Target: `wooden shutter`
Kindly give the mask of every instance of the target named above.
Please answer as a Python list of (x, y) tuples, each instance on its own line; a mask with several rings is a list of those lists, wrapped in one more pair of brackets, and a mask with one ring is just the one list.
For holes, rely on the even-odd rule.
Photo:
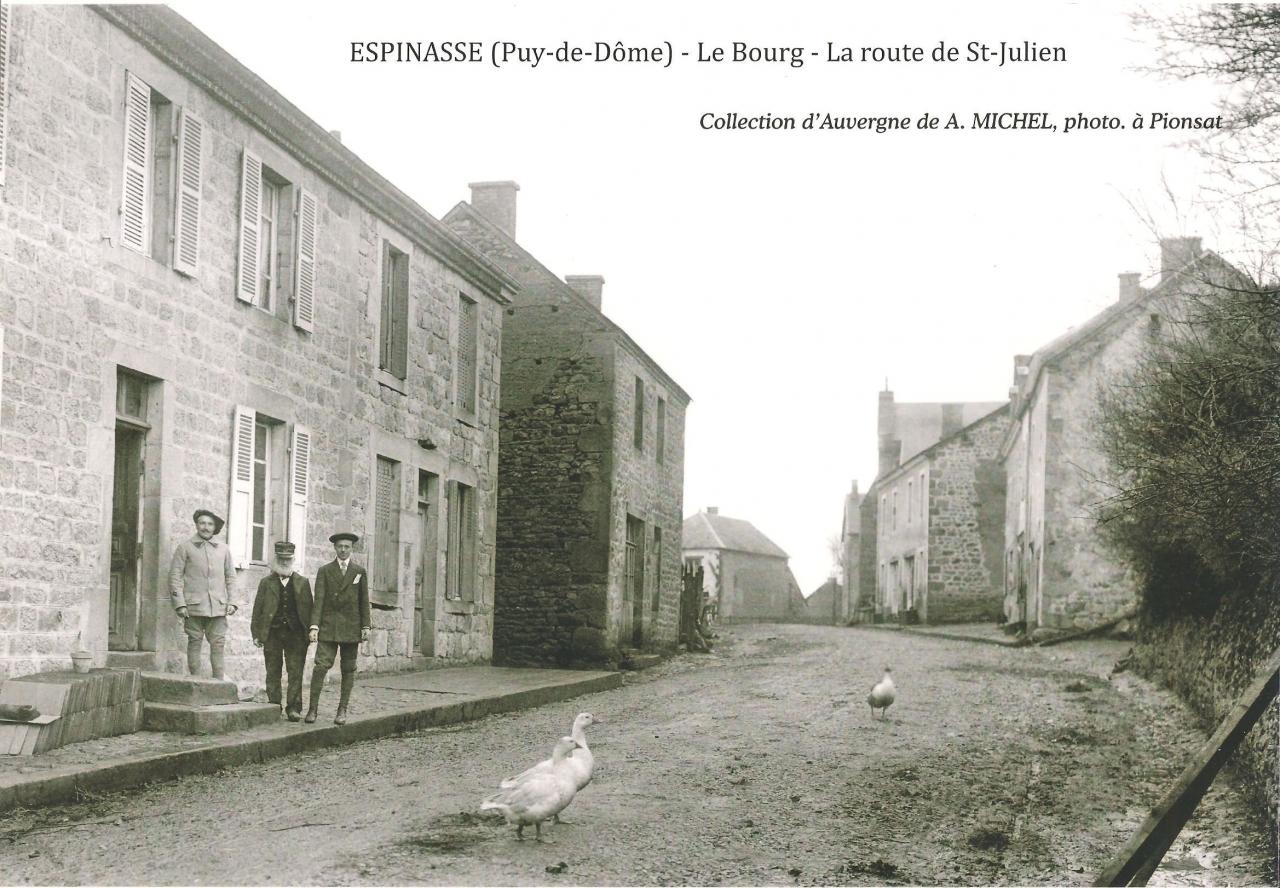
[(317, 221), (318, 213), (316, 196), (300, 188), (296, 230), (296, 279), (293, 324), (300, 329), (312, 332), (314, 325), (316, 256), (317, 246)]
[(177, 141), (177, 181), (175, 205), (173, 269), (193, 277), (197, 274), (199, 251), (200, 217), (202, 190), (202, 159), (204, 123), (197, 115), (184, 107), (179, 118)]
[(126, 89), (123, 174), (122, 178), (121, 243), (124, 247), (145, 254), (149, 249), (151, 190), (151, 92), (149, 86), (131, 73), (127, 73)]
[(249, 408), (237, 405), (234, 410), (233, 425), (231, 495), (227, 525), (227, 538), (236, 566), (241, 567), (247, 566), (250, 559), (252, 528), (251, 518), (254, 489), (254, 468), (253, 464), (256, 411)]
[(459, 597), (464, 601), (471, 602), (475, 599), (477, 548), (477, 500), (475, 488), (459, 485), (460, 523), (460, 544), (459, 549), (462, 562), (460, 573), (461, 586)]
[(376, 458), (375, 521), (373, 574), (371, 588), (371, 602), (392, 608), (398, 604), (400, 487), (399, 463), (380, 456)]
[(457, 370), (457, 392), (456, 403), (459, 408), (474, 413), (476, 408), (477, 334), (478, 305), (464, 296), (459, 297), (459, 324)]
[(236, 289), (237, 299), (251, 303), (256, 302), (259, 273), (259, 246), (261, 199), (262, 161), (246, 148), (243, 152), (238, 273)]
[(303, 426), (295, 425), (292, 432), (291, 449), (291, 469), (289, 477), (289, 497), (288, 540), (296, 545), (295, 568), (298, 572), (304, 572), (307, 540), (307, 524), (309, 473), (312, 439), (311, 433)]
[(407, 378), (408, 305), (408, 283), (409, 257), (406, 253), (395, 254), (392, 264), (392, 309), (391, 373), (397, 378), (403, 380)]
[(446, 487), (446, 574), (445, 597), (449, 599), (459, 599), (459, 507), (458, 484), (454, 481), (448, 481)]
[(7, 143), (7, 119), (8, 66), (10, 31), (10, 6), (6, 3), (0, 3), (0, 185), (4, 184), (5, 163)]

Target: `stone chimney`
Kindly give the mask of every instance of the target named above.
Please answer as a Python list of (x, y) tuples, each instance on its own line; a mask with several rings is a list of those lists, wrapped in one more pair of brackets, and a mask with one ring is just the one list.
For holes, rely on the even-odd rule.
[(1123, 303), (1131, 301), (1141, 295), (1142, 291), (1140, 284), (1141, 274), (1134, 272), (1127, 272), (1118, 274), (1119, 285), (1118, 296), (1118, 302)]
[(1184, 267), (1199, 257), (1202, 251), (1201, 237), (1178, 237), (1160, 239), (1161, 257), (1161, 282), (1167, 280)]
[(337, 129), (329, 131), (329, 135), (336, 140), (341, 143), (342, 141), (342, 134), (340, 130)]
[(468, 183), (471, 193), (471, 204), (477, 211), (514, 240), (516, 236), (516, 194), (519, 190), (518, 183), (509, 180)]
[(1032, 359), (1032, 355), (1021, 354), (1015, 356), (1014, 387), (1020, 389), (1028, 377), (1030, 364)]
[(883, 476), (898, 466), (901, 450), (901, 443), (896, 434), (896, 412), (894, 408), (894, 393), (887, 388), (879, 393), (877, 425), (879, 448), (878, 476)]
[(943, 403), (941, 407), (941, 420), (940, 439), (944, 439), (956, 433), (964, 426), (963, 409), (963, 403)]
[(711, 506), (706, 508), (706, 514), (710, 516), (716, 516), (720, 513), (718, 507), (714, 506)]
[(605, 280), (601, 275), (565, 275), (565, 282), (574, 290), (588, 301), (597, 311), (602, 309), (602, 290)]

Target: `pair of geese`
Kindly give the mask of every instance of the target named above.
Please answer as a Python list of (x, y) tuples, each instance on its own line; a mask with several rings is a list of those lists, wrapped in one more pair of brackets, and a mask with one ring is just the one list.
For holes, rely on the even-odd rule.
[(522, 840), (524, 826), (535, 825), (537, 841), (541, 841), (541, 825), (547, 818), (559, 823), (559, 814), (592, 779), (594, 759), (586, 741), (585, 728), (604, 721), (584, 711), (575, 718), (570, 735), (561, 737), (554, 747), (551, 758), (542, 761), (515, 776), (504, 779), (499, 785), (499, 790), (481, 803), (479, 811), (493, 810), (502, 814), (508, 824), (516, 826), (516, 838)]

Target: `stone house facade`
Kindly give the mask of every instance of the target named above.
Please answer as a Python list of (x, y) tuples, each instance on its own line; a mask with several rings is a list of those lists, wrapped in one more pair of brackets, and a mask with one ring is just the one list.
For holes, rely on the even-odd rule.
[(1190, 237), (1161, 240), (1161, 270), (1157, 283), (1144, 289), (1139, 273), (1120, 274), (1118, 300), (1091, 319), (1029, 355), (1016, 355), (1011, 420), (999, 452), (1007, 473), (1004, 543), (1004, 618), (1010, 623), (1025, 624), (1027, 631), (1087, 629), (1125, 613), (1136, 604), (1137, 580), (1131, 568), (1111, 552), (1097, 526), (1095, 509), (1110, 493), (1108, 464), (1094, 436), (1096, 405), (1102, 386), (1133, 366), (1148, 341), (1179, 316), (1190, 297), (1211, 291), (1219, 281), (1238, 279), (1238, 272), (1211, 251), (1202, 250), (1200, 238)]
[(310, 577), (333, 554), (326, 538), (340, 528), (361, 534), (356, 556), (370, 567), (373, 635), (360, 649), (363, 670), (402, 669), (434, 659), (485, 660), (491, 656), (501, 326), (515, 283), (176, 13), (159, 6), (17, 6), (10, 10), (0, 206), (0, 343), (0, 677), (67, 667), (68, 651), (88, 647), (97, 663), (181, 672), (186, 638), (169, 604), (167, 566), (176, 543), (192, 535), (192, 512), (207, 507), (228, 519), (223, 535), (237, 562), (239, 612), (229, 619), (227, 676), (250, 688), (261, 681), (263, 662), (249, 635), (250, 603), (276, 540), (296, 542), (300, 570)]
[(858, 620), (952, 622), (996, 617), (1000, 611), (999, 527), (1005, 494), (995, 458), (1007, 413), (1002, 402), (896, 402), (892, 390), (879, 393), (878, 417), (879, 463), (877, 478), (860, 503), (860, 542), (858, 554), (858, 604), (853, 617)]
[(804, 599), (797, 582), (789, 567), (789, 555), (747, 521), (720, 515), (717, 507), (710, 507), (685, 520), (683, 527), (683, 557), (686, 564), (703, 567), (705, 599), (714, 605), (717, 620), (723, 622), (784, 622), (802, 619), (806, 612)]
[(459, 203), (443, 218), (446, 225), (518, 282), (519, 291), (505, 310), (502, 351), (504, 381), (501, 406), (494, 658), (502, 663), (558, 665), (614, 663), (625, 649), (668, 649), (678, 642), (681, 577), (680, 543), (684, 469), (684, 424), (689, 395), (622, 329), (602, 312), (603, 277), (588, 275), (559, 278), (516, 242), (516, 183), (490, 182), (471, 184), (472, 201)]

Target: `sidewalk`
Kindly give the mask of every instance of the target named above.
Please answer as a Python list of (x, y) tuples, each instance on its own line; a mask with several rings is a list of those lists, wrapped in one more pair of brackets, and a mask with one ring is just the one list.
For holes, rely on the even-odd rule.
[(948, 624), (939, 626), (921, 625), (874, 624), (861, 624), (860, 628), (866, 628), (895, 631), (947, 639), (992, 644), (1009, 647), (1025, 646), (1026, 642), (1016, 637), (1007, 635), (995, 623), (969, 623), (967, 624)]
[(491, 714), (529, 708), (621, 686), (622, 674), (613, 672), (472, 666), (461, 666), (406, 673), (359, 673), (346, 726), (332, 724), (338, 696), (337, 681), (328, 682), (322, 695), (319, 721), (312, 725), (281, 720), (271, 725), (219, 735), (193, 735), (146, 731), (69, 745), (39, 756), (0, 756), (0, 813), (19, 806), (31, 807), (75, 800), (82, 792), (110, 792), (153, 781), (212, 771), (241, 764), (481, 718)]

